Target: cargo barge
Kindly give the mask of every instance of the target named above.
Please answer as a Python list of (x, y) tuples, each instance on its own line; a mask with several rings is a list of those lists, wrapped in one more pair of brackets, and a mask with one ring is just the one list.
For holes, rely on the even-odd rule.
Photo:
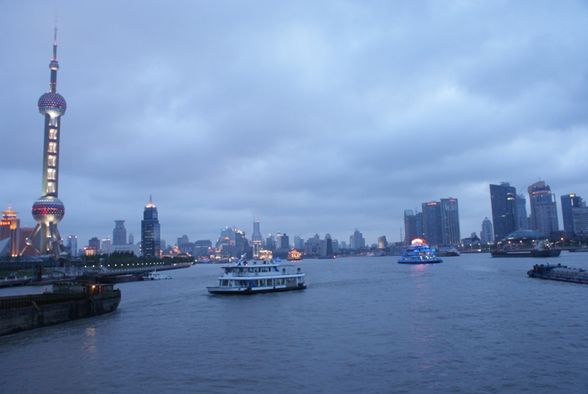
[(119, 289), (114, 289), (112, 284), (105, 284), (86, 282), (62, 282), (53, 284), (53, 291), (40, 294), (0, 297), (0, 335), (4, 335), (41, 327), (112, 312), (117, 309), (121, 299), (121, 293)]
[(559, 264), (555, 265), (543, 264), (535, 264), (532, 269), (527, 272), (529, 277), (576, 283), (584, 284), (588, 284), (588, 271), (583, 269), (567, 267), (567, 266)]

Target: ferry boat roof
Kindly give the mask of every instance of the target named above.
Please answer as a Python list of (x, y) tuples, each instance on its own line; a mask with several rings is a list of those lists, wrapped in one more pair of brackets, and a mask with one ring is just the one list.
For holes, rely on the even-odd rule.
[(254, 261), (251, 263), (244, 261), (243, 262), (239, 261), (240, 262), (234, 263), (221, 265), (221, 268), (240, 268), (263, 267), (291, 267), (296, 266), (292, 263), (272, 262), (262, 262)]

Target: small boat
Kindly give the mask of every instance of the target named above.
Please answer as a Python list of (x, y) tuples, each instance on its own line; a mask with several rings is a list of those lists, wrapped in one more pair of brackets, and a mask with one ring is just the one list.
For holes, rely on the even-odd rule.
[(440, 263), (444, 260), (436, 256), (435, 249), (430, 247), (426, 244), (424, 240), (419, 238), (417, 238), (412, 241), (410, 246), (405, 250), (398, 262), (400, 264), (429, 264)]
[(262, 262), (254, 261), (250, 263), (246, 261), (243, 255), (237, 263), (222, 266), (224, 273), (218, 278), (219, 282), (218, 286), (206, 287), (211, 294), (229, 294), (233, 295), (262, 293), (301, 290), (306, 288), (305, 280), (305, 276), (300, 267), (296, 267), (292, 264), (286, 264), (279, 262)]
[(442, 245), (437, 248), (437, 254), (438, 256), (451, 257), (460, 256), (460, 254), (458, 250), (453, 246), (449, 245)]
[(146, 281), (151, 280), (165, 280), (172, 279), (172, 277), (168, 275), (164, 275), (156, 271), (152, 271), (147, 274), (142, 276), (141, 279), (142, 280)]

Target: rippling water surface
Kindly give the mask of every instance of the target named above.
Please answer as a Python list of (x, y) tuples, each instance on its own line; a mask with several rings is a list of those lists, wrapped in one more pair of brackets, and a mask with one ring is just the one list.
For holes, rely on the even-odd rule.
[[(305, 291), (237, 297), (209, 296), (204, 287), (215, 283), (221, 269), (214, 265), (201, 265), (170, 272), (174, 280), (119, 284), (124, 297), (116, 313), (7, 336), (0, 338), (0, 392), (218, 392), (222, 393), (297, 392), (543, 392), (588, 393), (588, 286), (531, 279), (525, 273), (538, 259), (494, 259), (484, 254), (446, 258), (444, 264), (427, 266), (398, 265), (395, 257), (307, 260), (297, 263), (306, 271), (309, 287)], [(550, 261), (588, 269), (588, 253), (569, 254)]]

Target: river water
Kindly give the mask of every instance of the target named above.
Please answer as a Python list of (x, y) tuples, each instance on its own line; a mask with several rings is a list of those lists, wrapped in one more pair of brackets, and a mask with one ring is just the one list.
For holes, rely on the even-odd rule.
[[(331, 260), (305, 260), (299, 263), (307, 275), (308, 288), (304, 291), (237, 297), (208, 295), (205, 286), (214, 284), (221, 271), (216, 265), (201, 265), (169, 272), (173, 280), (118, 284), (124, 295), (116, 313), (0, 337), (0, 393), (78, 392), (299, 393), (477, 392), (588, 393), (588, 286), (527, 278), (526, 271), (540, 259), (493, 259), (486, 254), (445, 258), (444, 264), (424, 266), (398, 265), (396, 257), (346, 258)], [(548, 261), (588, 269), (588, 253), (566, 254)]]

